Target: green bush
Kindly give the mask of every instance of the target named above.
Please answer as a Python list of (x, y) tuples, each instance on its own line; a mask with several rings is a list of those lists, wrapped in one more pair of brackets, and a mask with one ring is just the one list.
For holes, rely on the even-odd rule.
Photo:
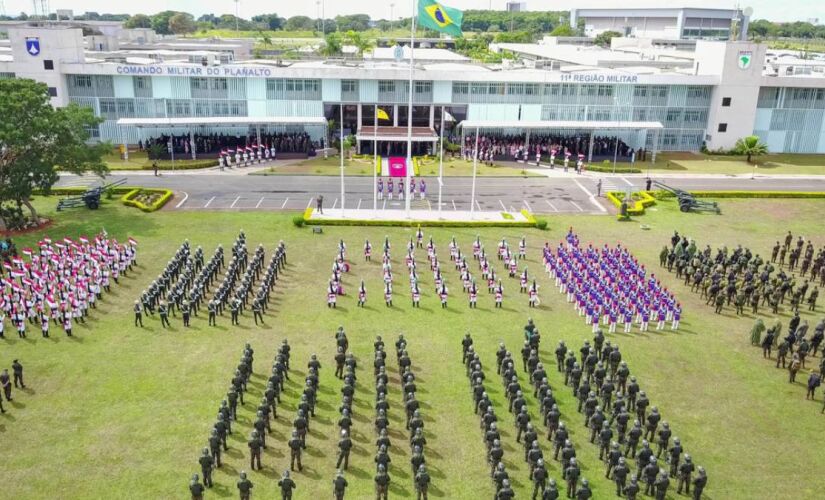
[(125, 205), (137, 208), (145, 212), (153, 212), (158, 210), (164, 206), (173, 195), (171, 190), (159, 188), (134, 188), (123, 196), (121, 200)]
[[(603, 173), (613, 173), (612, 163), (606, 160), (607, 164), (605, 165), (591, 164), (587, 166), (586, 170), (589, 171)], [(614, 173), (642, 173), (641, 169), (634, 167), (617, 166)]]
[(537, 219), (535, 224), (536, 228), (541, 229), (539, 230), (544, 230), (546, 229), (548, 225), (548, 221), (545, 219)]
[[(779, 199), (786, 199), (790, 198), (799, 199), (820, 199), (825, 198), (825, 192), (795, 192), (773, 191), (692, 191), (689, 193), (698, 198), (735, 198), (746, 199), (750, 198)], [(665, 199), (675, 197), (672, 193), (665, 191), (656, 191), (652, 194), (659, 199)]]
[[(174, 162), (174, 170), (184, 170), (208, 168), (217, 166), (218, 164), (217, 160), (213, 159), (206, 159), (202, 160), (183, 160)], [(158, 168), (164, 170), (169, 170), (173, 169), (173, 163), (169, 160), (160, 160), (156, 162), (158, 164)], [(151, 163), (146, 164), (141, 167), (142, 170), (153, 170), (153, 164)]]
[(299, 215), (295, 215), (292, 219), (293, 224), (297, 227), (303, 227), (305, 223), (304, 217)]

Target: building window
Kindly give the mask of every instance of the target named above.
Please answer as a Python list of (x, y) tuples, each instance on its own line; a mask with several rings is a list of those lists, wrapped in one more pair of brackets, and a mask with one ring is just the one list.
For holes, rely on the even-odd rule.
[(390, 80), (379, 80), (379, 93), (391, 93), (395, 92), (395, 82)]
[(722, 106), (725, 107), (730, 107), (732, 98), (730, 97), (723, 97), (722, 102)]
[(43, 62), (45, 71), (46, 70), (53, 70), (54, 68), (53, 60), (44, 60)]
[(55, 87), (48, 87), (48, 93), (50, 97), (57, 97), (57, 88)]
[(354, 93), (358, 91), (357, 82), (356, 80), (341, 80), (341, 89), (342, 93)]
[(718, 132), (726, 132), (728, 124), (726, 123), (719, 123), (718, 128)]
[(467, 95), (469, 92), (469, 86), (468, 82), (453, 82), (453, 93), (460, 95)]

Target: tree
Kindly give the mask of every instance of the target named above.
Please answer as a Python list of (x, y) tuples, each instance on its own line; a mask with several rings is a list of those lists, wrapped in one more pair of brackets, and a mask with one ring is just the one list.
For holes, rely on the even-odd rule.
[(351, 15), (335, 16), (335, 21), (340, 31), (347, 31), (351, 30), (356, 31), (367, 31), (370, 27), (370, 17), (366, 14), (355, 14)]
[(747, 156), (746, 161), (750, 164), (752, 157), (757, 157), (768, 153), (768, 147), (758, 136), (752, 135), (738, 139), (733, 150), (737, 154)]
[(146, 15), (142, 14), (137, 14), (130, 18), (124, 23), (124, 27), (132, 29), (135, 28), (152, 28), (152, 22), (150, 17)]
[(560, 24), (553, 29), (550, 33), (550, 36), (560, 37), (564, 37), (577, 36), (578, 32), (568, 25), (564, 24)]
[(177, 34), (185, 34), (194, 32), (196, 27), (193, 16), (187, 13), (178, 13), (169, 18), (169, 28), (172, 33)]
[(274, 31), (282, 29), (285, 20), (274, 13), (270, 14), (266, 14), (258, 15), (252, 17), (252, 21), (256, 23), (261, 23), (266, 24), (269, 30), (273, 30)]
[(314, 20), (306, 16), (295, 16), (288, 18), (283, 28), (288, 31), (301, 31), (314, 30), (317, 26), (318, 23)]
[(494, 39), (496, 43), (533, 43), (533, 36), (530, 32), (526, 31), (516, 31), (514, 32), (505, 32), (496, 34), (495, 39)]
[(161, 34), (172, 34), (172, 33), (169, 27), (169, 21), (177, 12), (168, 10), (156, 14), (151, 17), (151, 27), (156, 33)]
[(612, 38), (616, 37), (620, 37), (623, 35), (616, 31), (604, 31), (595, 37), (594, 42), (597, 45), (603, 47), (610, 47)]
[(88, 145), (89, 129), (98, 125), (103, 120), (95, 117), (91, 108), (83, 107), (73, 103), (64, 108), (51, 107), (47, 84), (27, 79), (2, 79), (0, 83), (0, 114), (3, 118), (0, 123), (0, 204), (14, 204), (18, 209), (22, 206), (27, 207), (33, 220), (37, 221), (37, 213), (30, 201), (32, 191), (37, 188), (47, 192), (58, 179), (56, 166), (71, 173), (80, 174), (90, 171), (101, 176), (109, 170), (101, 157), (112, 148), (109, 144)]
[(362, 33), (351, 30), (346, 32), (345, 36), (346, 42), (355, 47), (359, 56), (363, 57), (364, 52), (368, 51), (375, 46), (375, 42)]
[(328, 57), (340, 55), (342, 51), (342, 40), (340, 34), (336, 32), (328, 34), (325, 38), (324, 44), (320, 47), (319, 52), (322, 55)]

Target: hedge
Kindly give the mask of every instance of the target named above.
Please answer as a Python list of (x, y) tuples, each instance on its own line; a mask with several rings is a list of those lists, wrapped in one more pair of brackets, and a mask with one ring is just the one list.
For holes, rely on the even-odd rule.
[[(208, 159), (204, 160), (186, 160), (174, 162), (174, 170), (179, 170), (200, 169), (214, 167), (218, 165), (218, 161), (213, 159)], [(168, 160), (161, 161), (158, 161), (158, 168), (164, 170), (172, 170), (173, 166), (172, 162)], [(143, 170), (153, 170), (154, 168), (151, 162), (140, 167)]]
[[(825, 198), (825, 192), (802, 192), (780, 191), (692, 191), (689, 193), (698, 198), (763, 198), (767, 199), (772, 198), (781, 199), (785, 198), (808, 199), (820, 199)], [(672, 193), (662, 190), (653, 192), (654, 197), (660, 199), (665, 199), (675, 197)]]
[[(145, 212), (153, 212), (163, 207), (174, 194), (171, 190), (159, 188), (134, 188), (123, 196), (121, 199), (124, 205), (128, 206), (135, 207)], [(159, 193), (162, 195), (155, 202), (150, 205), (146, 205), (134, 199), (138, 194), (147, 193)]]
[[(629, 216), (638, 215), (644, 215), (646, 207), (654, 205), (656, 203), (656, 199), (649, 193), (645, 191), (639, 191), (638, 193), (642, 200), (632, 200), (632, 203), (629, 203), (627, 212)], [(620, 208), (625, 195), (625, 193), (623, 192), (610, 191), (606, 193), (607, 198), (618, 208)]]
[[(585, 167), (586, 172), (587, 171), (603, 173), (614, 173), (614, 170), (612, 166), (605, 166), (594, 164), (590, 164)], [(615, 173), (642, 173), (641, 169), (633, 167), (618, 167), (615, 169)]]

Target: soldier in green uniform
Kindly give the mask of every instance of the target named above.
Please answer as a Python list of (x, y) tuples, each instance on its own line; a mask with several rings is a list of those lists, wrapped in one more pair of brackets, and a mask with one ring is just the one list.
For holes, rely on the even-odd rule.
[(333, 496), (334, 500), (344, 500), (345, 491), (348, 486), (347, 480), (345, 479), (341, 470), (338, 470), (332, 482), (333, 486)]
[(253, 426), (260, 442), (261, 447), (265, 449), (266, 447), (266, 429), (267, 425), (262, 412), (257, 410), (255, 422), (253, 422)]
[(346, 358), (346, 355), (342, 346), (337, 346), (337, 352), (335, 356), (336, 367), (335, 376), (340, 379), (343, 378), (344, 366)]
[(661, 470), (655, 482), (655, 496), (656, 500), (665, 500), (666, 495), (670, 484), (670, 481), (666, 470)]
[(575, 495), (576, 500), (589, 500), (592, 496), (592, 492), (589, 486), (589, 481), (585, 478), (583, 478), (580, 487), (576, 490)]
[(237, 299), (233, 299), (230, 303), (231, 321), (232, 326), (239, 325), (239, 319), (240, 301)]
[(509, 479), (504, 479), (502, 482), (502, 488), (498, 491), (497, 496), (497, 500), (510, 500), (514, 498), (515, 494), (512, 488), (511, 488)]
[(251, 466), (252, 470), (255, 470), (256, 462), (258, 470), (262, 468), (261, 463), (261, 449), (263, 446), (261, 439), (260, 439), (258, 431), (253, 430), (250, 438), (248, 442), (248, 446), (251, 454), (250, 459)]
[(281, 491), (282, 500), (291, 500), (292, 496), (292, 492), (296, 487), (296, 483), (290, 477), (290, 473), (288, 469), (283, 472), (282, 478), (279, 480), (278, 485), (280, 487)]
[(192, 478), (189, 482), (189, 491), (192, 495), (192, 500), (203, 500), (203, 496), (204, 488), (199, 479), (197, 474), (192, 474)]
[(189, 301), (183, 301), (180, 308), (181, 309), (183, 326), (188, 327), (190, 326), (191, 308)]
[(766, 328), (761, 318), (758, 318), (753, 326), (751, 330), (750, 337), (751, 344), (757, 346), (761, 345), (761, 336)]
[(341, 438), (338, 443), (339, 452), (337, 461), (336, 466), (337, 469), (341, 467), (341, 463), (343, 462), (345, 471), (348, 467), (348, 463), (350, 452), (352, 448), (352, 441), (349, 434), (346, 430), (341, 430)]
[(213, 484), (212, 479), (212, 473), (214, 465), (213, 459), (210, 455), (208, 448), (203, 448), (202, 453), (198, 460), (200, 465), (203, 476), (203, 482), (205, 487), (211, 488)]
[(209, 447), (215, 466), (219, 468), (221, 465), (221, 440), (216, 429), (213, 428), (210, 436), (208, 440)]
[(303, 444), (301, 440), (297, 429), (292, 431), (291, 439), (287, 442), (290, 449), (291, 462), (290, 469), (294, 471), (296, 462), (297, 461), (299, 471), (302, 471), (302, 466), (301, 459)]
[(544, 491), (542, 496), (542, 500), (558, 500), (560, 495), (557, 486), (555, 479), (550, 478), (548, 481), (548, 487)]
[(214, 427), (222, 443), (223, 443), (224, 451), (227, 451), (228, 449), (226, 437), (228, 432), (228, 428), (227, 424), (224, 419), (223, 415), (220, 412), (217, 417), (217, 421), (214, 426)]
[(693, 493), (693, 500), (700, 500), (703, 491), (706, 485), (708, 480), (705, 469), (701, 466), (697, 466), (697, 473), (698, 471), (697, 477), (693, 479), (694, 492)]
[(252, 488), (254, 487), (253, 483), (248, 479), (245, 471), (241, 471), (239, 477), (237, 484), (237, 488), (239, 491), (240, 496), (240, 500), (249, 500)]
[(414, 479), (417, 496), (417, 500), (427, 500), (428, 496), (428, 489), (431, 478), (424, 464), (422, 463), (415, 473)]
[(533, 500), (537, 498), (539, 491), (543, 494), (546, 489), (546, 485), (548, 474), (543, 459), (538, 459), (535, 464), (531, 473), (531, 478), (534, 485), (532, 497)]
[(271, 382), (268, 382), (267, 387), (264, 393), (264, 397), (266, 401), (270, 408), (272, 414), (272, 418), (277, 418), (277, 404), (278, 392), (275, 385)]
[(624, 457), (620, 457), (616, 466), (612, 469), (613, 480), (616, 485), (616, 495), (621, 497), (623, 492), (625, 488), (627, 478), (629, 473), (629, 469), (627, 465)]
[(376, 487), (376, 500), (387, 500), (389, 488), (390, 478), (386, 471), (385, 467), (383, 465), (379, 465), (374, 480)]
[(306, 436), (308, 427), (308, 423), (303, 411), (299, 410), (297, 415), (293, 422), (293, 426), (301, 443), (301, 447), (306, 450)]
[(630, 482), (627, 486), (624, 487), (623, 491), (625, 495), (628, 500), (636, 500), (636, 496), (640, 491), (640, 487), (638, 484), (638, 480), (636, 475), (631, 475)]
[(493, 480), (496, 486), (494, 495), (494, 499), (498, 498), (498, 495), (504, 486), (505, 480), (509, 486), (509, 476), (506, 470), (503, 462), (500, 462), (497, 467), (496, 471), (493, 475)]
[(568, 498), (574, 498), (580, 473), (580, 469), (574, 456), (569, 460), (569, 464), (564, 470), (563, 474), (564, 478), (567, 482), (567, 490)]

